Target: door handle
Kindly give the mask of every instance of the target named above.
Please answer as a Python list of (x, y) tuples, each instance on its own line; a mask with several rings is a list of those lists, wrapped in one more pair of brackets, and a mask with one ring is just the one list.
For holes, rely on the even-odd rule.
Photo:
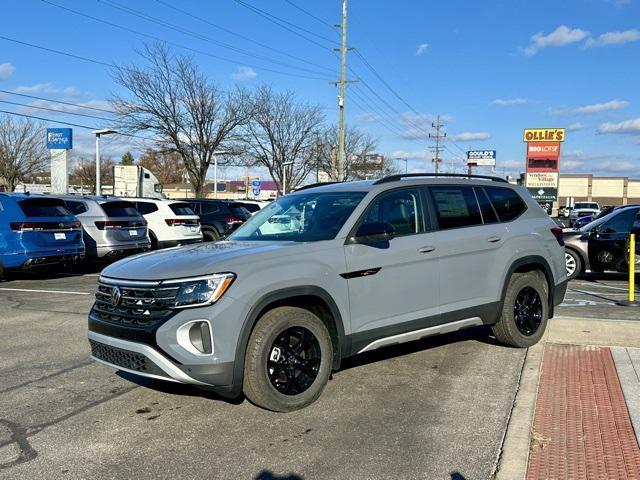
[(499, 242), (501, 239), (501, 237), (497, 236), (493, 236), (495, 237), (489, 237), (487, 240), (488, 242), (493, 243)]
[(418, 249), (418, 253), (429, 253), (435, 250), (435, 247), (433, 246), (426, 246)]

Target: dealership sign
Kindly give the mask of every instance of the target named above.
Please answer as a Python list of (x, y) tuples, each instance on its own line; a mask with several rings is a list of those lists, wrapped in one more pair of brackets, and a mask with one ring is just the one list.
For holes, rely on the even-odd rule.
[(557, 199), (558, 189), (556, 188), (534, 188), (528, 187), (527, 189), (531, 195), (536, 201), (541, 202), (552, 202)]
[(558, 172), (527, 172), (525, 178), (525, 183), (528, 188), (558, 188)]
[(475, 166), (495, 166), (496, 162), (496, 150), (473, 150), (467, 152), (467, 164)]
[(46, 132), (46, 148), (52, 150), (56, 149), (60, 149), (67, 150), (72, 149), (72, 128), (48, 128)]
[(565, 128), (537, 128), (535, 129), (525, 129), (523, 139), (526, 142), (563, 142), (565, 138)]

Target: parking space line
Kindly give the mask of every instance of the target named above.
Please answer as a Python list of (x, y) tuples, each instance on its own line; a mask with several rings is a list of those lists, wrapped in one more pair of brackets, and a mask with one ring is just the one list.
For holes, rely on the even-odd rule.
[(42, 293), (64, 294), (73, 295), (91, 295), (94, 293), (88, 292), (75, 292), (71, 291), (51, 290), (32, 289), (10, 288), (0, 288), (0, 291), (12, 291), (19, 292)]

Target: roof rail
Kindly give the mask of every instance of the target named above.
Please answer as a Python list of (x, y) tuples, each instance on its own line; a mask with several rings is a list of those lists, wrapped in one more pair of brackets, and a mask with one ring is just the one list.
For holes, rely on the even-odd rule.
[(295, 192), (308, 189), (317, 187), (325, 185), (329, 185), (333, 184), (342, 183), (342, 182), (333, 181), (331, 182), (319, 182), (302, 186), (297, 188), (294, 190)]
[(467, 174), (443, 173), (409, 173), (407, 174), (399, 174), (387, 176), (380, 179), (375, 182), (374, 185), (382, 184), (401, 180), (405, 178), (434, 177), (442, 177), (465, 178), (475, 178), (489, 180), (497, 182), (508, 183), (508, 180), (498, 177), (485, 175)]

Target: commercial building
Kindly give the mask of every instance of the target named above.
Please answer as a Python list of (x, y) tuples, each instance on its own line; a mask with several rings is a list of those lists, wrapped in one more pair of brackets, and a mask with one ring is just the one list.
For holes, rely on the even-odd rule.
[(598, 202), (601, 206), (606, 205), (615, 205), (640, 204), (640, 179), (631, 179), (627, 177), (607, 177), (595, 176), (591, 174), (565, 174), (561, 173), (559, 181), (558, 202), (558, 206), (565, 206), (577, 201), (591, 201)]

